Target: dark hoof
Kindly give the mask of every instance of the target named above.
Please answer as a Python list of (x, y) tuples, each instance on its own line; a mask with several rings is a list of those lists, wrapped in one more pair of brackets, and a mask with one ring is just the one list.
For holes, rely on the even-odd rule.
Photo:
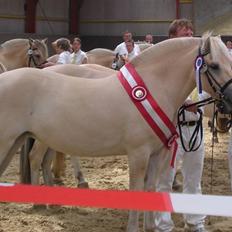
[(54, 184), (58, 185), (62, 185), (61, 186), (65, 184), (63, 183), (62, 179), (58, 178), (54, 178), (53, 180)]
[(88, 182), (83, 182), (78, 184), (78, 188), (89, 188)]

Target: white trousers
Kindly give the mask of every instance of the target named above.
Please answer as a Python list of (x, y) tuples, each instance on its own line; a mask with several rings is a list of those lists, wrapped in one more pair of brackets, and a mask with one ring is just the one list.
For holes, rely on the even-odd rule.
[(231, 188), (231, 192), (232, 190), (232, 130), (230, 130), (230, 135), (228, 149), (228, 156), (229, 170), (230, 174)]
[[(183, 148), (179, 138), (178, 143), (178, 147), (176, 159), (176, 165), (182, 161), (181, 170), (183, 177), (183, 193), (196, 194), (201, 194), (201, 180), (203, 167), (204, 157), (204, 140), (203, 138), (202, 143), (198, 150), (193, 152), (185, 152)], [(168, 169), (162, 172), (158, 184), (157, 182), (156, 191), (163, 192), (172, 192), (172, 186), (176, 171), (176, 169), (169, 167)], [(163, 232), (167, 232), (172, 231), (174, 225), (170, 213), (155, 213), (155, 221), (156, 231)], [(200, 228), (204, 227), (205, 215), (200, 215), (184, 214), (184, 222), (191, 225), (195, 228)], [(190, 137), (194, 127), (183, 126), (183, 139), (186, 145), (189, 141)], [(198, 143), (201, 135), (198, 135)]]

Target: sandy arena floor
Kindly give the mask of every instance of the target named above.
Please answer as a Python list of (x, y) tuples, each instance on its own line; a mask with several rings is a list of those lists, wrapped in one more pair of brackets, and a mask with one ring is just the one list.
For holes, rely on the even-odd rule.
[[(51, 232), (55, 231), (68, 232), (123, 232), (126, 228), (128, 213), (125, 211), (102, 209), (79, 208), (69, 207), (64, 207), (53, 209), (33, 209), (31, 205), (7, 203), (1, 203), (0, 212), (0, 232)], [(81, 159), (83, 170), (91, 188), (104, 189), (128, 189), (128, 169), (126, 157), (108, 157), (110, 158), (86, 159)], [(219, 134), (219, 143), (215, 145), (215, 149), (213, 171), (213, 194), (220, 195), (231, 195), (228, 166), (227, 160), (228, 134)], [(207, 127), (205, 139), (206, 151), (205, 164), (202, 183), (203, 187), (203, 194), (210, 194), (211, 168), (211, 136)], [(218, 217), (211, 217), (207, 219), (207, 227), (209, 231), (216, 232), (232, 232), (232, 218)], [(18, 182), (18, 177), (19, 164), (18, 155), (16, 155), (7, 170), (1, 178), (0, 182)], [(65, 185), (75, 188), (75, 183), (74, 179), (68, 157), (67, 172), (64, 181)], [(182, 216), (177, 214), (173, 216), (176, 226), (175, 231), (182, 232), (183, 223)], [(142, 232), (142, 216), (140, 222)]]

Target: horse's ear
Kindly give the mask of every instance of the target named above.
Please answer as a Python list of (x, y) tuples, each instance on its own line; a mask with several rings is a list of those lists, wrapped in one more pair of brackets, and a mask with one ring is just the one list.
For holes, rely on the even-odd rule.
[(44, 42), (46, 45), (48, 41), (48, 38), (45, 38), (41, 41)]
[(29, 38), (29, 43), (31, 47), (34, 41), (32, 38)]
[(210, 41), (211, 33), (207, 32), (209, 33), (204, 34), (202, 38), (201, 54), (204, 55), (206, 55), (210, 53), (210, 46), (211, 48), (210, 43)]

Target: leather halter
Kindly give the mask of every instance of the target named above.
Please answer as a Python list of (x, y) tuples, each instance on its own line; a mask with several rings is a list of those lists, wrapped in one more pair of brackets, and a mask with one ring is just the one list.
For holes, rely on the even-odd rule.
[(41, 65), (47, 62), (46, 60), (43, 62), (39, 64), (38, 65), (35, 59), (34, 51), (38, 49), (39, 48), (32, 48), (30, 41), (29, 43), (29, 48), (27, 53), (29, 57), (28, 62), (28, 67), (32, 67), (31, 64), (33, 61), (34, 67), (39, 68), (40, 68)]
[(212, 73), (213, 72), (210, 72), (209, 68), (205, 61), (204, 57), (209, 54), (209, 52), (203, 53), (201, 52), (201, 48), (199, 48), (199, 52), (198, 57), (201, 57), (203, 61), (203, 64), (200, 71), (201, 71), (200, 74), (201, 76), (201, 73), (205, 73), (207, 77), (209, 84), (213, 90), (219, 97), (219, 99), (224, 99), (224, 91), (228, 88), (231, 83), (232, 85), (232, 79), (228, 80), (224, 85), (221, 85), (216, 79)]

